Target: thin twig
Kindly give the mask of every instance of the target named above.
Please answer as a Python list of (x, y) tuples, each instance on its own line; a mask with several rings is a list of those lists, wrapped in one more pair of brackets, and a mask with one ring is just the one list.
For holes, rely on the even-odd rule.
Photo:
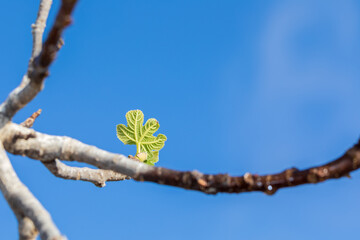
[(291, 187), (303, 184), (314, 183), (318, 183), (330, 179), (339, 178), (345, 176), (349, 176), (349, 173), (360, 167), (360, 143), (356, 144), (351, 148), (341, 157), (327, 164), (306, 169), (301, 171), (293, 168), (289, 169), (277, 174), (267, 175), (254, 175), (247, 173), (243, 176), (233, 177), (226, 174), (218, 174), (214, 175), (204, 174), (197, 171), (179, 171), (158, 167), (153, 167), (130, 159), (122, 155), (111, 153), (83, 143), (77, 140), (67, 137), (53, 136), (36, 132), (33, 130), (24, 128), (16, 124), (9, 124), (0, 135), (5, 136), (4, 143), (5, 149), (9, 152), (18, 155), (25, 155), (31, 158), (43, 161), (51, 161), (55, 159), (59, 159), (69, 161), (77, 161), (93, 165), (101, 169), (109, 169), (127, 175), (138, 181), (147, 181), (194, 190), (201, 191), (210, 194), (215, 194), (220, 192), (233, 193), (260, 191), (269, 194), (274, 194), (279, 188)]
[(42, 111), (40, 108), (39, 110), (35, 112), (28, 118), (23, 122), (19, 125), (26, 127), (26, 128), (30, 128), (32, 127), (34, 123), (37, 118), (38, 117), (39, 117)]
[[(30, 83), (26, 74), (23, 78), (22, 84), (18, 87), (10, 94), (8, 98), (4, 103), (0, 105), (0, 129), (11, 119), (15, 112), (24, 106), (27, 102), (31, 100), (31, 94), (27, 94), (27, 92), (33, 92), (36, 94), (38, 90), (33, 91), (33, 87), (26, 88), (26, 85)], [(33, 44), (31, 57), (29, 63), (29, 68), (33, 63), (33, 58), (39, 54), (42, 48), (42, 41), (44, 30), (46, 26), (46, 23), (52, 3), (52, 0), (41, 0), (36, 20), (32, 26)], [(38, 232), (33, 222), (27, 217), (22, 214), (15, 212), (16, 216), (18, 220), (19, 240), (34, 240), (37, 238)], [(31, 117), (24, 123), (30, 127), (32, 126)], [(18, 97), (17, 94), (24, 95), (26, 97)], [(34, 120), (38, 116), (32, 116)], [(22, 100), (19, 102), (15, 102), (19, 99)]]

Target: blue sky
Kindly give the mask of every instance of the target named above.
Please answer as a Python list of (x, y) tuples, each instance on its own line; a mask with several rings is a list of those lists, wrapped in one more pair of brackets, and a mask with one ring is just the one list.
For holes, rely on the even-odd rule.
[[(142, 109), (146, 118), (157, 117), (161, 126), (159, 132), (166, 134), (168, 138), (157, 165), (180, 170), (196, 169), (207, 173), (228, 173), (239, 176), (247, 172), (262, 174), (279, 172), (289, 167), (304, 168), (324, 163), (339, 156), (358, 139), (360, 132), (360, 113), (358, 109), (360, 81), (360, 3), (354, 0), (248, 1), (183, 0), (179, 1), (140, 1), (122, 0), (101, 3), (97, 1), (80, 1), (74, 16), (74, 24), (64, 33), (65, 44), (53, 66), (44, 91), (14, 118), (14, 122), (21, 122), (40, 107), (44, 112), (35, 124), (35, 130), (57, 135), (67, 135), (110, 151), (128, 155), (134, 153), (134, 146), (125, 146), (116, 138), (115, 125), (125, 122), (125, 113), (132, 109)], [(282, 190), (270, 197), (260, 193), (209, 196), (196, 192), (148, 183), (139, 183), (131, 181), (110, 183), (103, 189), (97, 188), (91, 184), (55, 178), (39, 162), (16, 156), (10, 156), (18, 175), (49, 211), (61, 231), (71, 239), (264, 239), (345, 239), (357, 236), (360, 189), (359, 172), (352, 173), (352, 179), (333, 180), (317, 185), (308, 185)], [(1, 101), (18, 84), (26, 69), (31, 50), (31, 24), (35, 20), (38, 2), (21, 0), (2, 2), (0, 50)], [(0, 197), (0, 230), (2, 239), (17, 239), (17, 223), (5, 200)], [(60, 1), (55, 1), (48, 24), (50, 27)]]

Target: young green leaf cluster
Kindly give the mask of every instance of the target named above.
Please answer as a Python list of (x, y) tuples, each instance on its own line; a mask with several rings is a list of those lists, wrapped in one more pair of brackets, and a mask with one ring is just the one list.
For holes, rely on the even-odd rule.
[(135, 158), (145, 163), (150, 165), (154, 165), (159, 159), (159, 152), (164, 146), (166, 139), (167, 141), (166, 135), (160, 134), (156, 137), (152, 135), (160, 128), (159, 122), (153, 118), (148, 119), (144, 126), (144, 115), (141, 110), (132, 110), (126, 113), (127, 125), (121, 124), (117, 125), (117, 137), (125, 144), (136, 145), (136, 153)]

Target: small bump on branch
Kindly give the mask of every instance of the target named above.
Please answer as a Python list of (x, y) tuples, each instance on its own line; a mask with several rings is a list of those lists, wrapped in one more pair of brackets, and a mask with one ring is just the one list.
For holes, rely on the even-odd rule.
[(179, 171), (158, 167), (150, 166), (145, 164), (128, 158), (120, 154), (111, 153), (68, 137), (53, 136), (37, 132), (33, 130), (24, 128), (21, 126), (13, 123), (8, 124), (3, 134), (7, 138), (4, 138), (4, 146), (8, 152), (18, 155), (23, 155), (46, 162), (56, 159), (67, 161), (76, 161), (85, 163), (98, 167), (96, 168), (111, 170), (128, 176), (138, 181), (146, 181), (188, 189), (200, 191), (210, 194), (214, 194), (222, 192), (227, 193), (238, 193), (245, 192), (260, 191), (270, 195), (275, 193), (279, 188), (291, 187), (304, 184), (324, 182), (326, 180), (349, 176), (350, 172), (357, 170), (360, 166), (360, 143), (356, 144), (351, 148), (341, 157), (324, 165), (314, 167), (303, 170), (299, 170), (295, 168), (290, 168), (278, 174), (260, 175), (247, 173), (243, 176), (237, 176), (233, 177), (227, 174), (204, 174), (197, 171)]
[(312, 183), (319, 183), (329, 179), (334, 179), (344, 177), (350, 177), (349, 173), (360, 168), (360, 142), (358, 142), (341, 157), (327, 164), (302, 170), (291, 168), (277, 174), (267, 175), (261, 175), (246, 173), (244, 176), (232, 177), (227, 174), (217, 174), (215, 175), (203, 174), (197, 171), (188, 171), (184, 172), (161, 168), (154, 168), (150, 171), (137, 174), (133, 178), (138, 181), (147, 181), (189, 189), (201, 191), (210, 194), (214, 194), (222, 192), (231, 193), (236, 193), (258, 191), (271, 195), (275, 193), (278, 189)]

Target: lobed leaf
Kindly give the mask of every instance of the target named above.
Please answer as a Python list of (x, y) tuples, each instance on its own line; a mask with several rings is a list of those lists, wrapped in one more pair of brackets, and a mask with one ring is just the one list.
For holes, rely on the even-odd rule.
[(165, 135), (161, 134), (157, 136), (152, 136), (160, 127), (159, 123), (156, 119), (152, 118), (148, 119), (143, 126), (144, 119), (144, 115), (141, 110), (132, 110), (126, 113), (127, 127), (123, 124), (117, 125), (117, 137), (125, 144), (136, 145), (137, 151), (135, 157), (140, 153), (146, 153), (146, 160), (143, 160), (143, 158), (137, 158), (140, 160), (150, 165), (154, 165), (158, 161), (159, 157), (159, 152), (164, 146), (167, 139)]

